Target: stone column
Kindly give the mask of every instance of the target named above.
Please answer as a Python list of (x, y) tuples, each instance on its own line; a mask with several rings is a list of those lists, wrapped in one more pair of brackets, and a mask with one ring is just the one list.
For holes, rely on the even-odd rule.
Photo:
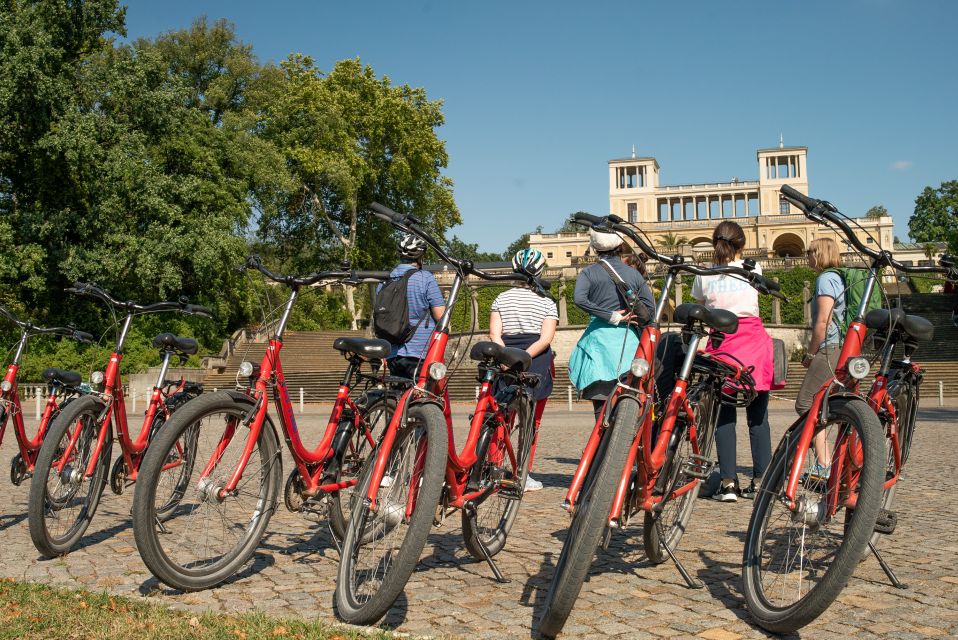
[(561, 327), (565, 327), (569, 325), (567, 309), (567, 300), (565, 295), (567, 284), (566, 278), (563, 274), (560, 278), (558, 291), (559, 293), (558, 307), (559, 319), (558, 325)]
[(802, 294), (803, 308), (803, 319), (806, 324), (811, 324), (811, 311), (810, 288), (810, 281), (804, 281)]

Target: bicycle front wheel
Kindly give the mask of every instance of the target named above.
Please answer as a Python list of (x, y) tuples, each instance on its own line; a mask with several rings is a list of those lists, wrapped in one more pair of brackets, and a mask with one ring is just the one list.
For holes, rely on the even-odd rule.
[[(95, 513), (104, 488), (111, 455), (112, 433), (109, 429), (101, 449), (97, 454), (96, 447), (101, 427), (99, 420), (105, 406), (99, 399), (89, 396), (77, 400), (63, 409), (51, 425), (38, 454), (29, 494), (28, 515), (31, 539), (39, 552), (46, 557), (55, 557), (69, 552), (85, 533)], [(86, 474), (94, 455), (98, 456), (91, 474)]]
[(370, 624), (382, 618), (402, 591), (417, 563), (424, 547), (441, 494), (448, 442), (445, 420), (441, 409), (433, 404), (416, 404), (408, 408), (405, 424), (400, 427), (390, 450), (377, 497), (376, 509), (372, 510), (366, 497), (377, 457), (374, 452), (366, 461), (352, 497), (352, 513), (343, 543), (334, 598), (336, 613), (342, 620), (354, 624)]
[(639, 402), (632, 397), (622, 397), (616, 405), (611, 425), (604, 434), (578, 496), (570, 527), (556, 566), (554, 576), (545, 600), (545, 608), (539, 627), (539, 633), (548, 638), (555, 637), (562, 629), (572, 609), (587, 575), (597, 549), (607, 529), (614, 495), (621, 478), (635, 432), (639, 411)]
[[(179, 409), (161, 429), (144, 456), (134, 494), (133, 519), (135, 541), (144, 563), (159, 580), (176, 589), (193, 591), (214, 586), (235, 574), (254, 552), (276, 507), (282, 471), (276, 433), (267, 417), (255, 442), (250, 442), (250, 432), (242, 423), (253, 405), (224, 392), (201, 396)], [(235, 490), (224, 492), (224, 488), (238, 467), (246, 447), (250, 447), (250, 455)]]
[[(490, 428), (483, 458), (476, 462), (470, 490), (476, 490), (499, 485), (492, 494), (476, 505), (472, 512), (462, 511), (461, 515), (464, 543), (468, 552), (477, 560), (486, 559), (479, 545), (485, 546), (491, 557), (503, 550), (508, 535), (518, 513), (529, 469), (530, 454), (535, 434), (532, 406), (529, 402), (522, 402), (517, 409), (511, 425), (507, 425), (508, 433), (503, 433), (494, 426)], [(514, 460), (507, 451), (507, 440), (512, 447)]]
[[(666, 476), (665, 491), (669, 492), (695, 482), (690, 489), (672, 500), (667, 494), (663, 496), (664, 504), (660, 513), (655, 516), (647, 511), (644, 515), (643, 541), (647, 559), (656, 564), (664, 562), (668, 557), (663, 544), (674, 550), (679, 544), (687, 528), (701, 485), (699, 480), (685, 473), (685, 464), (694, 452), (687, 428), (685, 429), (660, 472)], [(697, 448), (700, 455), (707, 458), (711, 455), (718, 412), (719, 403), (714, 395), (703, 395), (696, 406)]]
[(756, 497), (747, 533), (743, 559), (743, 588), (751, 614), (762, 627), (776, 633), (790, 633), (806, 625), (823, 613), (839, 594), (853, 573), (873, 531), (881, 502), (885, 460), (882, 429), (875, 413), (860, 398), (831, 398), (827, 422), (815, 432), (825, 431), (833, 473), (840, 473), (840, 477), (831, 481), (812, 472), (816, 457), (811, 450), (806, 452), (801, 480), (795, 495), (796, 508), (792, 511), (783, 500), (787, 479), (797, 454), (800, 427), (789, 431), (774, 456)]

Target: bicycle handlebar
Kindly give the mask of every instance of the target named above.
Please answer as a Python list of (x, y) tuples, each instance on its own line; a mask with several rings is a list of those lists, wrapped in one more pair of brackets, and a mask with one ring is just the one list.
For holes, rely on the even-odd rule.
[(348, 271), (329, 271), (317, 272), (304, 276), (284, 275), (276, 274), (263, 265), (261, 257), (257, 253), (249, 256), (245, 262), (235, 269), (240, 272), (250, 269), (255, 269), (272, 281), (292, 287), (310, 286), (321, 280), (326, 280), (337, 279), (341, 280), (348, 279), (352, 273)]
[(518, 273), (494, 274), (476, 268), (471, 261), (454, 258), (445, 251), (434, 237), (420, 227), (421, 222), (412, 214), (400, 214), (378, 203), (374, 202), (369, 205), (371, 212), (378, 217), (387, 221), (400, 230), (420, 237), (427, 245), (435, 251), (441, 260), (454, 267), (461, 275), (474, 275), (481, 279), (489, 281), (511, 281), (527, 283), (540, 297), (550, 297), (540, 279), (533, 276)]
[(55, 334), (70, 337), (76, 341), (89, 344), (94, 342), (94, 336), (88, 333), (78, 330), (71, 326), (61, 327), (41, 327), (28, 322), (23, 321), (16, 317), (11, 311), (0, 305), (0, 314), (25, 331), (35, 334)]
[(886, 265), (903, 272), (910, 273), (939, 273), (948, 275), (949, 279), (958, 278), (958, 273), (953, 260), (950, 256), (942, 256), (941, 266), (908, 266), (894, 259), (890, 251), (870, 249), (863, 244), (845, 221), (837, 215), (839, 210), (830, 202), (816, 199), (801, 193), (789, 185), (783, 185), (780, 190), (783, 196), (791, 203), (803, 211), (806, 217), (821, 224), (832, 224), (839, 228), (848, 241), (859, 251), (868, 256), (879, 266)]
[(87, 295), (98, 298), (110, 306), (132, 313), (136, 312), (140, 314), (154, 313), (165, 311), (177, 311), (189, 315), (197, 315), (212, 318), (213, 314), (212, 310), (204, 306), (190, 304), (187, 298), (182, 297), (177, 301), (165, 301), (144, 305), (138, 304), (132, 301), (120, 301), (114, 298), (107, 292), (101, 288), (91, 283), (75, 282), (73, 286), (64, 290), (79, 296)]

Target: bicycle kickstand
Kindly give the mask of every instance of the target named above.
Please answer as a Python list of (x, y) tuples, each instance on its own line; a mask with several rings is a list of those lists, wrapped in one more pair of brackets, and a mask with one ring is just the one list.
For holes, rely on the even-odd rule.
[(908, 586), (900, 581), (892, 569), (887, 563), (873, 543), (869, 540), (868, 547), (879, 563), (881, 567), (893, 586), (898, 589), (907, 589)]
[(660, 543), (665, 550), (689, 588), (696, 589), (700, 589), (704, 587), (704, 583), (692, 577), (670, 547), (666, 542), (666, 536), (659, 518), (656, 518), (655, 525), (658, 529), (659, 533)]
[(342, 557), (342, 547), (333, 530), (331, 524), (327, 518), (327, 527), (329, 531), (330, 535), (338, 554)]
[[(484, 558), (492, 571), (497, 582), (502, 584), (511, 583), (510, 579), (504, 577), (494, 560), (485, 544), (480, 539), (476, 538), (476, 542)], [(470, 503), (463, 507), (464, 511), (466, 511), (468, 516), (473, 517), (475, 514), (475, 507)]]

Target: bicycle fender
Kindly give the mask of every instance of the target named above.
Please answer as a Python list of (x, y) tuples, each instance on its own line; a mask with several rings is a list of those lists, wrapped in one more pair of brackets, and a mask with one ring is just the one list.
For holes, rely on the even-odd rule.
[(827, 422), (830, 409), (831, 402), (838, 398), (853, 399), (857, 399), (865, 402), (864, 398), (858, 394), (848, 391), (839, 391), (839, 392), (826, 395), (823, 399), (820, 410), (819, 419), (820, 424)]

